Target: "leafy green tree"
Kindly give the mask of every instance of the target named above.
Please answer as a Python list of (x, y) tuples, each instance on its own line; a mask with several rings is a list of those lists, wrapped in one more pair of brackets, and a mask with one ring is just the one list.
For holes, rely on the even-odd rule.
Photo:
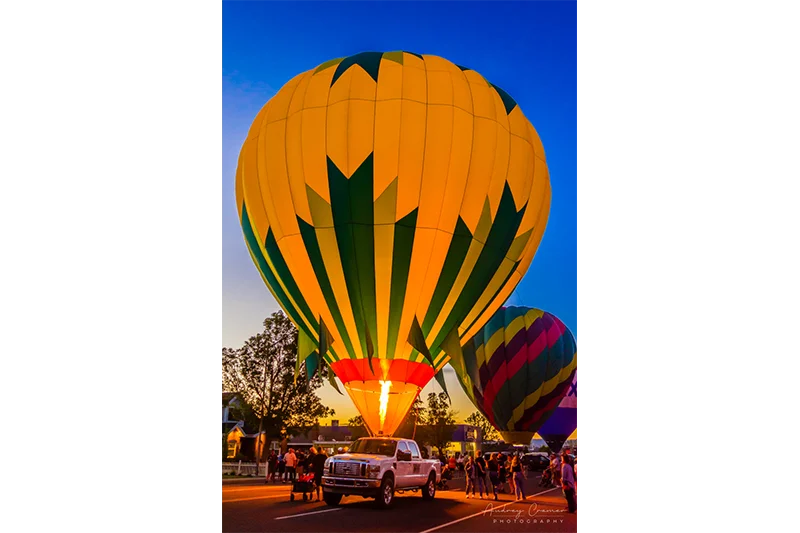
[(482, 440), (486, 441), (489, 440), (496, 440), (499, 438), (499, 434), (484, 415), (477, 411), (468, 416), (465, 420), (466, 423), (481, 429), (482, 435)]
[(455, 418), (457, 413), (451, 408), (447, 394), (443, 392), (437, 394), (432, 392), (428, 394), (427, 402), (427, 406), (421, 418), (426, 427), (421, 432), (419, 427), (417, 431), (418, 439), (422, 440), (425, 444), (436, 448), (441, 457), (450, 444), (455, 427)]
[(357, 415), (348, 420), (347, 424), (351, 432), (351, 436), (353, 440), (363, 437), (369, 436), (369, 434), (363, 419), (362, 415)]
[(239, 348), (222, 348), (222, 381), (223, 391), (238, 392), (244, 401), (242, 417), (246, 422), (257, 422), (259, 434), (264, 430), (267, 439), (256, 459), (259, 463), (273, 439), (280, 438), (282, 430), (291, 433), (305, 433), (317, 425), (318, 419), (335, 415), (334, 410), (323, 405), (315, 391), (321, 387), (329, 369), (326, 365), (310, 382), (306, 378), (304, 365), (295, 382), (295, 368), (297, 360), (297, 330), (282, 312), (278, 311), (263, 321), (264, 330), (251, 337)]

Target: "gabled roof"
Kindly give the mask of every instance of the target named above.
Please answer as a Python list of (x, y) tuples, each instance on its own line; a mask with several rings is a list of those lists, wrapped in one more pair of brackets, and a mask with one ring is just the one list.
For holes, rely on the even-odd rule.
[(241, 399), (241, 397), (239, 393), (233, 392), (223, 392), (222, 395), (222, 405), (225, 406), (229, 404), (234, 398), (238, 398)]

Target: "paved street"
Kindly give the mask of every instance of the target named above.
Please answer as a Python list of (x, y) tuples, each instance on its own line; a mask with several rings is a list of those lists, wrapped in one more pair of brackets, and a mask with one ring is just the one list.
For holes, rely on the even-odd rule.
[(340, 507), (329, 507), (323, 502), (303, 503), (301, 494), (296, 494), (296, 501), (289, 502), (289, 484), (266, 485), (247, 481), (223, 484), (223, 532), (325, 532), (377, 531), (390, 533), (465, 532), (491, 532), (518, 531), (542, 533), (559, 532), (576, 532), (577, 515), (566, 513), (566, 503), (559, 489), (538, 488), (539, 474), (531, 474), (526, 485), (530, 494), (526, 502), (513, 502), (510, 494), (500, 494), (500, 501), (465, 498), (463, 479), (449, 481), (450, 490), (437, 491), (434, 501), (424, 501), (419, 493), (396, 494), (392, 508), (384, 511), (375, 508), (374, 500), (353, 496), (344, 498)]

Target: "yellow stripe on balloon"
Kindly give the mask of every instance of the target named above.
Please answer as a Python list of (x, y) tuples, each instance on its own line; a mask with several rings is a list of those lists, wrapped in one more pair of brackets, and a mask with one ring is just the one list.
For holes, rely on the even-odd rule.
[(484, 244), (474, 239), (471, 242), (458, 274), (454, 283), (429, 334), (434, 337), (440, 333), (445, 321), (450, 314), (468, 279), (473, 270), (483, 248)]
[(504, 258), (489, 283), (483, 291), (473, 307), (467, 314), (465, 319), (462, 323), (465, 329), (478, 318), (480, 314), (490, 303), (495, 294), (499, 291), (503, 283), (515, 267), (515, 262), (508, 259)]
[[(373, 198), (377, 200), (386, 190), (393, 183), (395, 187), (392, 209), (392, 224), (396, 219), (394, 218), (397, 198), (396, 183), (398, 172), (398, 165), (401, 116), (401, 108), (402, 104), (400, 100), (393, 100), (376, 102), (375, 121), (374, 154), (374, 179)], [(379, 77), (379, 87), (382, 79)]]
[(302, 118), (301, 127), (302, 145), (301, 149), (303, 160), (304, 177), (306, 185), (312, 189), (329, 204), (330, 196), (327, 173), (326, 142), (326, 108), (322, 108), (305, 109), (301, 112)]
[(453, 108), (449, 106), (433, 106), (428, 108), (426, 124), (425, 144), (420, 193), (419, 198), (419, 210), (417, 218), (417, 227), (436, 228), (438, 224), (442, 208), (442, 199), (444, 195), (449, 166), (453, 132)]
[(488, 192), (496, 155), (498, 139), (497, 133), (498, 129), (497, 123), (493, 120), (475, 117), (473, 124), (473, 134), (472, 149), (469, 162), (469, 170), (465, 192), (460, 211), (461, 216), (471, 233), (475, 233), (485, 204), (485, 200)]
[(259, 137), (245, 140), (242, 150), (242, 187), (244, 202), (247, 206), (247, 211), (254, 234), (259, 243), (263, 243), (270, 225), (269, 218), (265, 209), (259, 176), (257, 161), (260, 157), (258, 151)]
[[(424, 152), (427, 113), (425, 104), (418, 103), (404, 98), (401, 102), (398, 178), (398, 192), (396, 220), (400, 220), (407, 215), (419, 205)], [(410, 70), (405, 68), (404, 72)]]
[(399, 328), (399, 332), (395, 352), (395, 358), (407, 359), (411, 356), (412, 347), (407, 341), (409, 331), (416, 312), (428, 263), (428, 258), (432, 255), (432, 251), (436, 238), (437, 230), (417, 226), (414, 237), (411, 261)]
[(534, 406), (542, 396), (545, 396), (554, 390), (557, 385), (564, 382), (575, 368), (577, 364), (577, 356), (576, 353), (571, 362), (565, 367), (555, 376), (541, 385), (538, 389), (527, 396), (524, 402), (519, 405), (513, 412), (507, 427), (511, 428), (523, 417), (525, 410)]
[(465, 321), (459, 326), (459, 332), (463, 332), (461, 338), (466, 339), (470, 339), (483, 328), (488, 321), (494, 314), (507, 300), (521, 279), (522, 276), (516, 271), (510, 277), (508, 282), (498, 294), (481, 313), (478, 319), (469, 329), (464, 330), (469, 324)]
[[(425, 317), (427, 313), (434, 292), (440, 278), (441, 273), (452, 239), (452, 234), (442, 231), (436, 231), (433, 246), (427, 262), (427, 269), (424, 276), (416, 307), (416, 317)], [(436, 337), (430, 333), (426, 337), (426, 342), (431, 343)]]
[(305, 174), (303, 166), (302, 145), (301, 129), (302, 125), (302, 113), (296, 113), (288, 117), (286, 127), (285, 149), (286, 157), (286, 167), (291, 198), (296, 214), (307, 223), (311, 224), (312, 219), (305, 180)]
[[(276, 230), (276, 240), (280, 240), (283, 235), (291, 235), (300, 233), (296, 217), (296, 211), (289, 182), (286, 155), (286, 119), (267, 124), (260, 149), (264, 153), (267, 176), (266, 182), (269, 191), (268, 195), (264, 195), (264, 200), (271, 225), (280, 230), (280, 236)], [(305, 201), (305, 193), (302, 197)]]
[[(306, 247), (301, 235), (284, 236), (277, 244), (298, 287), (303, 287), (302, 295), (314, 316), (309, 317), (315, 321), (321, 316), (326, 325), (335, 323), (315, 273)], [(338, 333), (334, 338), (339, 338)], [(311, 330), (316, 331), (312, 326)]]
[[(361, 347), (353, 313), (352, 306), (347, 289), (334, 228), (315, 228), (325, 269), (329, 277), (336, 302), (341, 312), (347, 333), (353, 345), (354, 354), (350, 354), (352, 358), (359, 359), (364, 357)], [(326, 326), (330, 329), (335, 329), (335, 324), (326, 322)]]
[(375, 102), (351, 99), (348, 108), (348, 136), (347, 163), (350, 172), (345, 176), (350, 178), (353, 174), (374, 150), (373, 134), (374, 132)]
[(469, 155), (471, 151), (473, 120), (471, 115), (461, 109), (453, 108), (453, 115), (452, 140), (446, 185), (442, 203), (441, 214), (437, 225), (444, 230), (453, 232), (456, 226), (464, 195), (469, 169)]
[(533, 170), (532, 160), (533, 158), (533, 149), (527, 141), (515, 136), (510, 136), (510, 149), (507, 173), (507, 179), (514, 201), (515, 208), (518, 212), (528, 200), (532, 182)]
[(505, 333), (503, 328), (500, 328), (491, 335), (485, 342), (484, 346), (486, 361), (487, 366), (495, 354), (498, 348), (506, 342)]
[[(350, 176), (355, 169), (349, 169), (348, 162), (348, 140), (349, 136), (348, 129), (351, 127), (349, 123), (349, 108), (353, 103), (348, 100), (344, 100), (328, 106), (327, 111), (326, 125), (327, 133), (326, 139), (327, 151), (327, 156), (345, 176)], [(342, 86), (337, 82), (336, 87)], [(328, 172), (326, 167), (326, 178)]]
[(307, 71), (301, 75), (296, 89), (292, 98), (286, 115), (290, 117), (299, 113), (303, 108), (305, 104), (306, 96), (312, 77), (311, 71)]
[(453, 105), (469, 114), (472, 118), (473, 114), (473, 108), (471, 92), (469, 83), (464, 73), (459, 68), (457, 72), (451, 72), (451, 77), (453, 84)]

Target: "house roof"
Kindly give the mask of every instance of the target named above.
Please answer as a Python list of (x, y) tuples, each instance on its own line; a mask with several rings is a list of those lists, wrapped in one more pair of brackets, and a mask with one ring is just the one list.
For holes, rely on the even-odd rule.
[(239, 393), (233, 392), (223, 392), (222, 395), (222, 405), (224, 406), (228, 405), (228, 404), (231, 400), (240, 396)]

